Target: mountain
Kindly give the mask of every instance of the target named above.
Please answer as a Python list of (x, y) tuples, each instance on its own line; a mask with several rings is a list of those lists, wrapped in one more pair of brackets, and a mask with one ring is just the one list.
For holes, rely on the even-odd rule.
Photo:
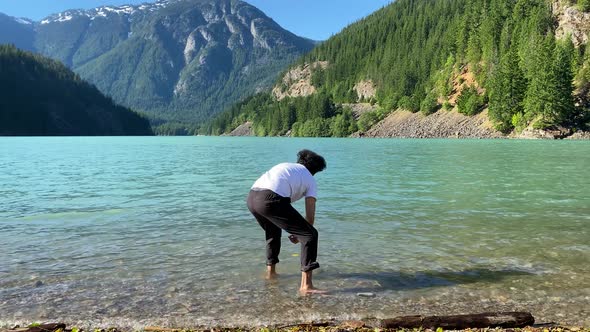
[(32, 53), (20, 50), (13, 46), (0, 45), (0, 117), (0, 136), (65, 136), (124, 135), (153, 135), (147, 119), (128, 109), (114, 104), (112, 100), (104, 96), (93, 86), (83, 80), (61, 63)]
[[(465, 133), (460, 125), (479, 112), (485, 115), (472, 123), (486, 127), (486, 131), (492, 138), (498, 131), (506, 133), (528, 130), (555, 130), (566, 136), (574, 130), (587, 129), (590, 124), (590, 54), (587, 50), (590, 22), (587, 1), (552, 0), (398, 0), (346, 28), (302, 57), (288, 69), (270, 93), (263, 93), (237, 104), (203, 127), (202, 133), (214, 134), (229, 133), (243, 123), (249, 123), (255, 135), (346, 136), (357, 130), (362, 134), (390, 116), (399, 118), (387, 122), (408, 125), (395, 111), (421, 112), (424, 118), (436, 112), (452, 112), (459, 116), (437, 116), (425, 121), (416, 129), (390, 131), (407, 133), (411, 137), (461, 137)], [(356, 112), (358, 103), (367, 103), (369, 111)], [(442, 119), (454, 119), (456, 126), (438, 123)], [(468, 132), (478, 133), (477, 128), (468, 128)], [(389, 130), (380, 125), (380, 132), (385, 133)], [(436, 131), (441, 127), (448, 128), (443, 131)]]
[[(44, 55), (63, 62), (81, 76), (94, 84), (104, 93), (126, 106), (146, 112), (154, 119), (167, 121), (198, 122), (206, 119), (244, 97), (270, 87), (280, 72), (295, 59), (313, 48), (314, 42), (297, 36), (285, 30), (255, 7), (238, 0), (161, 0), (156, 2), (133, 6), (105, 6), (89, 10), (71, 10), (49, 16), (34, 26), (34, 49)], [(7, 39), (5, 31), (0, 30), (0, 38)]]
[(30, 51), (34, 50), (34, 22), (27, 19), (11, 17), (4, 14), (0, 13), (0, 44), (13, 44), (18, 48)]

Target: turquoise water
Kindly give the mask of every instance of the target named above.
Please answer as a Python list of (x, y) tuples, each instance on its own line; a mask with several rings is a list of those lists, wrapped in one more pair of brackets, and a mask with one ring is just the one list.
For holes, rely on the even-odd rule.
[[(590, 141), (330, 139), (171, 137), (125, 138), (0, 138), (0, 325), (36, 321), (63, 321), (79, 325), (137, 327), (148, 325), (172, 326), (266, 324), (328, 318), (392, 317), (397, 315), (471, 313), (492, 310), (523, 310), (532, 312), (538, 321), (590, 326)], [(319, 262), (323, 267), (314, 275), (316, 286), (332, 291), (329, 296), (298, 297), (297, 290), (299, 279), (299, 248), (284, 237), (278, 281), (268, 282), (261, 277), (265, 267), (263, 232), (248, 212), (244, 201), (250, 186), (264, 170), (282, 161), (295, 161), (296, 152), (305, 147), (325, 155), (329, 169), (317, 175), (320, 192), (316, 225), (320, 234)], [(373, 292), (375, 297), (359, 297), (358, 292)]]

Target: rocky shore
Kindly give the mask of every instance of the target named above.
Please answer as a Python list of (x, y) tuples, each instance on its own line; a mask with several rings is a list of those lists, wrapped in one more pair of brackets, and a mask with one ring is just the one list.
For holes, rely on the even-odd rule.
[[(398, 110), (393, 112), (366, 132), (357, 132), (351, 137), (378, 138), (460, 138), (483, 139), (502, 139), (506, 138), (519, 139), (559, 139), (590, 140), (590, 132), (582, 131), (574, 132), (566, 128), (557, 128), (544, 130), (528, 128), (519, 133), (505, 134), (496, 130), (488, 117), (487, 110), (473, 116), (466, 116), (454, 110), (448, 111), (440, 110), (427, 116), (420, 112), (414, 113), (408, 111)], [(254, 136), (253, 122), (245, 122), (226, 136)], [(369, 104), (346, 104), (345, 106), (352, 108), (354, 113), (357, 117), (363, 113), (376, 109)]]
[(490, 121), (488, 120), (487, 111), (483, 112), (471, 117), (461, 114), (456, 111), (447, 111), (441, 110), (433, 114), (427, 116), (419, 112), (415, 113), (399, 110), (392, 113), (365, 133), (358, 134), (360, 137), (383, 138), (505, 138), (505, 135), (494, 129)]
[[(311, 322), (279, 326), (237, 327), (209, 327), (179, 328), (155, 326), (148, 326), (137, 329), (125, 329), (114, 327), (105, 328), (95, 327), (85, 329), (74, 326), (70, 327), (63, 323), (33, 324), (26, 327), (15, 326), (10, 328), (0, 328), (0, 332), (128, 332), (200, 332), (269, 332), (273, 331), (290, 332), (346, 332), (391, 332), (395, 331), (414, 332), (432, 332), (455, 331), (486, 332), (590, 332), (590, 327), (561, 326), (553, 323), (543, 324), (519, 325), (505, 317), (497, 317), (500, 319), (504, 318), (503, 325), (492, 327), (457, 328), (452, 326), (441, 327), (429, 326), (425, 327), (381, 326), (370, 325), (367, 321), (353, 320), (338, 322), (334, 321), (320, 322)], [(420, 316), (409, 316), (400, 318), (413, 320), (427, 318)]]

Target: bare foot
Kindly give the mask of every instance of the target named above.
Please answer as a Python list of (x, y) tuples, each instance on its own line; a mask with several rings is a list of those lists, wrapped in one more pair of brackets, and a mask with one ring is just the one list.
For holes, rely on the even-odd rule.
[(279, 275), (276, 271), (276, 265), (268, 265), (267, 268), (265, 275), (265, 279), (269, 280), (276, 279)]
[(300, 288), (299, 291), (300, 295), (304, 295), (321, 294), (328, 294), (328, 291), (318, 289), (311, 287), (309, 288)]

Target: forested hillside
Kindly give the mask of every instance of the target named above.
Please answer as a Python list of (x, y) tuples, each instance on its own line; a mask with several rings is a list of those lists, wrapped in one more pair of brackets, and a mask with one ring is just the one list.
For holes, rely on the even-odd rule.
[[(267, 93), (251, 98), (234, 107), (203, 127), (202, 132), (216, 134), (228, 132), (244, 121), (251, 121), (256, 135), (285, 134), (289, 129), (293, 135), (314, 136), (335, 136), (346, 135), (357, 129), (365, 130), (397, 108), (428, 114), (441, 109), (455, 109), (466, 115), (473, 115), (487, 108), (490, 117), (497, 129), (507, 132), (533, 125), (536, 129), (560, 126), (583, 130), (588, 121), (588, 83), (590, 79), (590, 56), (584, 43), (575, 46), (569, 34), (557, 39), (558, 11), (570, 5), (574, 11), (589, 10), (588, 0), (564, 2), (541, 0), (399, 0), (350, 26), (300, 59), (293, 67), (327, 61), (328, 66), (313, 66), (310, 82), (316, 90), (312, 95), (293, 97)], [(376, 111), (362, 114), (358, 120), (350, 116), (350, 111), (335, 105), (360, 101), (375, 103), (379, 106)], [(376, 94), (359, 96), (358, 82), (367, 82), (374, 87)], [(276, 88), (285, 92), (290, 88), (281, 79)], [(309, 105), (325, 105), (322, 112)]]
[(90, 135), (153, 135), (148, 120), (142, 116), (126, 108), (116, 105), (111, 99), (104, 96), (92, 85), (84, 81), (61, 63), (6, 45), (0, 45), (0, 116), (0, 135), (7, 136)]

